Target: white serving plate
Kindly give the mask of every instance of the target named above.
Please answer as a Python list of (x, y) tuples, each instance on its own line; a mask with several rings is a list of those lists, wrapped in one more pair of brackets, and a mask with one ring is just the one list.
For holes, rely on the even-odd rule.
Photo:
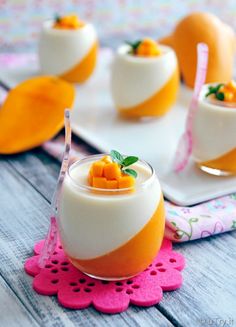
[[(112, 102), (109, 91), (109, 67), (111, 59), (111, 52), (107, 51), (103, 51), (99, 59), (99, 65), (94, 75), (87, 83), (82, 86), (77, 87), (77, 95), (72, 118), (72, 126), (73, 132), (82, 138), (87, 142), (102, 152), (108, 152), (112, 149), (116, 149), (125, 154), (136, 155), (152, 164), (156, 171), (161, 183), (164, 194), (167, 198), (177, 204), (185, 206), (192, 205), (214, 198), (231, 193), (236, 191), (236, 177), (218, 177), (209, 175), (201, 171), (196, 167), (191, 159), (185, 170), (181, 173), (177, 174), (173, 172), (172, 168), (173, 158), (179, 138), (183, 130), (188, 106), (192, 92), (183, 86), (181, 88), (178, 100), (176, 104), (168, 114), (161, 118), (141, 121), (129, 121), (121, 119), (117, 114)], [(0, 71), (0, 78), (12, 87), (22, 80), (37, 73), (36, 67), (31, 67), (8, 71)]]

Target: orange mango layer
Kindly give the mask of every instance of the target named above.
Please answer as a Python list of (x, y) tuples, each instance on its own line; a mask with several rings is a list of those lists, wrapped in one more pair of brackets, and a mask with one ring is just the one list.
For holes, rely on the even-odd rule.
[(94, 70), (96, 63), (97, 55), (98, 43), (96, 42), (91, 48), (87, 55), (83, 58), (84, 59), (80, 62), (70, 70), (62, 74), (60, 77), (64, 79), (69, 82), (76, 83), (82, 83), (88, 79)]
[(169, 110), (171, 106), (176, 100), (178, 88), (179, 80), (179, 73), (177, 68), (169, 80), (164, 86), (164, 87), (151, 97), (145, 101), (140, 104), (133, 107), (125, 108), (118, 108), (121, 115), (126, 118), (136, 118), (156, 116), (161, 116), (165, 114)]
[(101, 278), (122, 278), (134, 276), (142, 271), (152, 262), (160, 248), (163, 238), (165, 221), (164, 202), (162, 197), (155, 212), (143, 229), (125, 244), (113, 251), (97, 258), (86, 260), (77, 259), (69, 256), (69, 258), (73, 265), (84, 272)]
[(227, 172), (232, 173), (236, 173), (236, 148), (231, 151), (216, 159), (203, 162), (200, 162), (199, 165), (201, 166), (205, 166), (210, 168), (217, 169)]
[(117, 189), (128, 188), (133, 187), (135, 183), (135, 179), (129, 175), (123, 174), (119, 166), (116, 162), (112, 162), (110, 156), (105, 156), (100, 160), (93, 163), (91, 167), (89, 172), (88, 181), (89, 185), (96, 188), (109, 189)]

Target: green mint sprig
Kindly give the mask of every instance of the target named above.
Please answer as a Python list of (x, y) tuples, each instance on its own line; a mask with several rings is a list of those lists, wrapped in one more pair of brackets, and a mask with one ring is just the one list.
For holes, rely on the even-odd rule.
[(135, 54), (137, 50), (137, 49), (142, 42), (142, 40), (138, 40), (134, 42), (126, 41), (124, 42), (127, 43), (129, 46), (130, 44), (131, 49), (130, 53)]
[(224, 94), (223, 92), (219, 92), (219, 91), (221, 87), (221, 86), (225, 85), (222, 83), (220, 84), (219, 84), (215, 86), (209, 86), (208, 89), (208, 93), (206, 95), (207, 98), (209, 95), (214, 94), (216, 98), (217, 99), (221, 101), (224, 101)]
[(59, 14), (56, 14), (54, 20), (56, 23), (60, 23), (61, 19), (61, 16), (57, 15)]
[(111, 150), (110, 155), (113, 161), (118, 163), (120, 165), (122, 172), (135, 178), (137, 178), (138, 175), (136, 171), (132, 169), (128, 168), (125, 168), (133, 164), (139, 160), (139, 158), (135, 156), (129, 156), (124, 158), (119, 152), (115, 150)]

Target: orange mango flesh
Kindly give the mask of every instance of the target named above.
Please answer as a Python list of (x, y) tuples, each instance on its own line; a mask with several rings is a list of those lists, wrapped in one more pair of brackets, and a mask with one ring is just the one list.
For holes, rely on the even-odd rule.
[(53, 26), (53, 28), (58, 29), (76, 29), (80, 28), (84, 26), (84, 23), (80, 20), (79, 19), (76, 15), (65, 15), (67, 16), (58, 17), (55, 22)]
[(97, 56), (98, 43), (96, 42), (91, 48), (87, 55), (76, 65), (68, 71), (62, 74), (61, 75), (60, 77), (71, 83), (82, 83), (86, 81), (90, 76), (93, 72), (96, 64)]
[(126, 108), (118, 108), (119, 112), (123, 117), (128, 118), (139, 118), (144, 117), (161, 116), (165, 114), (171, 107), (171, 106), (176, 100), (179, 82), (179, 73), (177, 68), (167, 83), (161, 89), (148, 99), (138, 105), (132, 107)]
[(211, 168), (220, 170), (234, 174), (236, 173), (236, 148), (231, 151), (216, 159), (203, 162), (200, 162), (199, 165)]
[(232, 80), (227, 83), (221, 86), (219, 90), (220, 93), (221, 91), (224, 95), (224, 102), (228, 102), (235, 103), (236, 101), (236, 84), (234, 80)]
[(0, 154), (12, 154), (31, 149), (40, 145), (51, 138), (58, 133), (63, 126), (64, 122), (64, 109), (72, 107), (75, 96), (75, 91), (72, 85), (56, 77), (50, 76), (42, 76), (26, 80), (10, 91), (0, 110)]
[(151, 39), (147, 38), (143, 40), (138, 47), (135, 53), (135, 55), (139, 56), (150, 57), (157, 56), (161, 55), (161, 50), (156, 41), (155, 41)]
[(120, 247), (106, 254), (96, 258), (87, 260), (82, 260), (68, 256), (73, 265), (82, 271), (91, 275), (102, 278), (122, 278), (134, 276), (142, 271), (152, 262), (160, 248), (163, 238), (165, 221), (164, 202), (162, 197), (155, 212), (143, 229), (126, 243)]
[(135, 179), (131, 176), (122, 173), (120, 166), (116, 162), (112, 162), (107, 155), (100, 160), (93, 163), (89, 171), (88, 180), (89, 185), (96, 188), (107, 189), (113, 189), (132, 188), (135, 183)]

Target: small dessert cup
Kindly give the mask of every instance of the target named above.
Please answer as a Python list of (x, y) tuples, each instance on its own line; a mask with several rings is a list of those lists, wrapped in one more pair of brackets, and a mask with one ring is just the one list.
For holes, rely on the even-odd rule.
[(96, 64), (98, 43), (95, 29), (92, 24), (87, 24), (80, 21), (77, 17), (72, 15), (70, 16), (59, 17), (54, 20), (45, 21), (42, 28), (39, 41), (38, 51), (39, 63), (41, 71), (44, 74), (56, 75), (72, 83), (83, 83), (90, 77), (94, 70)]
[(72, 264), (84, 273), (95, 278), (105, 280), (120, 280), (134, 276), (146, 269), (158, 253), (163, 239), (165, 219), (163, 197), (158, 179), (152, 167), (145, 162), (140, 160), (132, 166), (137, 170), (138, 176), (135, 183), (135, 187), (107, 189), (99, 189), (88, 185), (89, 170), (92, 164), (101, 159), (104, 155), (94, 155), (73, 163), (69, 168), (66, 174), (60, 200), (58, 221), (61, 241), (65, 252)]
[[(195, 115), (193, 123), (193, 158), (201, 170), (214, 175), (224, 176), (236, 174), (236, 102), (226, 89), (228, 84), (217, 84), (207, 84), (203, 86), (199, 99), (198, 105), (198, 109)], [(212, 93), (208, 91), (212, 89)], [(230, 98), (233, 101), (229, 101)]]
[(157, 45), (160, 52), (156, 55), (146, 55), (146, 49), (143, 50), (143, 55), (137, 54), (136, 56), (131, 50), (131, 45), (122, 45), (118, 50), (112, 65), (111, 80), (111, 90), (114, 103), (116, 108), (121, 116), (127, 118), (132, 118), (155, 117), (162, 116), (168, 112), (173, 104), (175, 103), (179, 86), (179, 75), (177, 59), (175, 53), (169, 46)]

